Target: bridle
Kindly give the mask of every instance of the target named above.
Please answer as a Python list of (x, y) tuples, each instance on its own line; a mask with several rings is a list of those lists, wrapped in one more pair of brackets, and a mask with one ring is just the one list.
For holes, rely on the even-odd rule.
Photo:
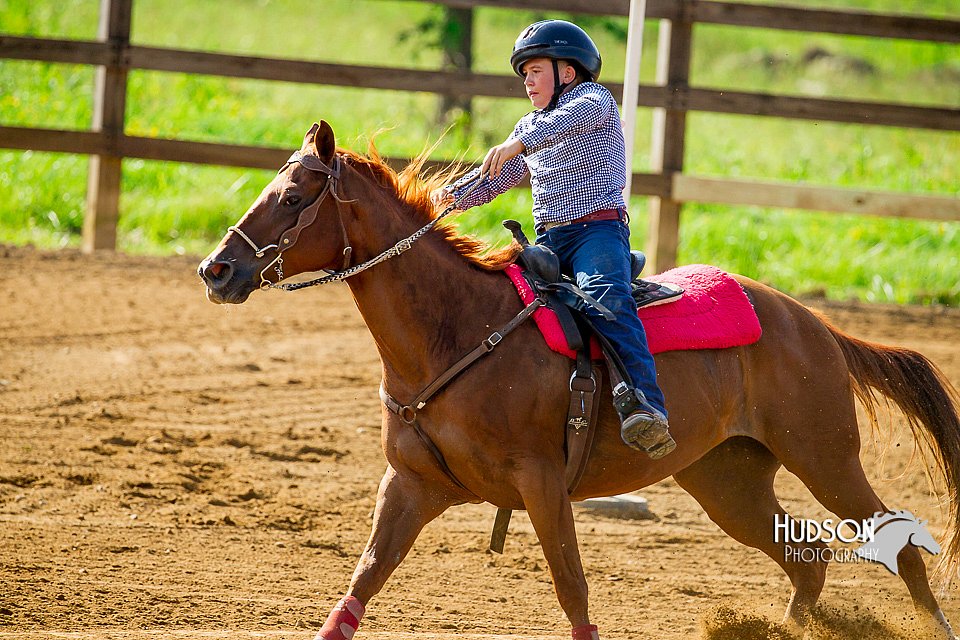
[[(317, 156), (296, 151), (277, 173), (283, 172), (291, 163), (298, 163), (309, 170), (327, 175), (328, 179), (316, 200), (301, 212), (296, 223), (281, 234), (277, 243), (260, 247), (236, 225), (229, 227), (228, 231), (236, 232), (254, 251), (256, 258), (263, 258), (267, 250), (276, 248), (277, 256), (260, 271), (260, 290), (277, 289), (289, 291), (340, 281), (373, 267), (410, 249), (412, 245), (444, 218), (457, 210), (457, 205), (475, 190), (483, 181), (484, 176), (478, 173), (472, 184), (455, 201), (423, 227), (376, 256), (362, 263), (349, 267), (352, 250), (339, 204), (354, 200), (342, 200), (337, 193), (337, 185), (340, 178), (341, 161), (339, 155), (335, 155), (330, 168)], [(340, 271), (327, 271), (328, 275), (304, 282), (283, 284), (282, 253), (295, 245), (301, 232), (316, 221), (319, 209), (327, 194), (331, 194), (336, 202), (338, 217), (343, 237), (344, 248), (343, 252), (344, 260)], [(273, 265), (278, 278), (276, 283), (268, 281), (263, 274)]]
[[(227, 229), (234, 232), (252, 248), (257, 258), (263, 258), (267, 250), (276, 249), (276, 257), (260, 271), (260, 289), (275, 288), (286, 288), (286, 285), (278, 285), (284, 276), (283, 271), (283, 252), (293, 247), (299, 239), (301, 232), (316, 221), (320, 206), (330, 193), (336, 202), (337, 209), (344, 245), (342, 270), (348, 267), (352, 251), (340, 208), (340, 203), (353, 202), (341, 198), (337, 193), (337, 188), (340, 177), (341, 161), (339, 155), (334, 155), (332, 166), (328, 166), (316, 155), (295, 151), (277, 173), (282, 173), (290, 164), (298, 163), (308, 170), (326, 175), (328, 179), (317, 198), (300, 212), (296, 223), (283, 232), (275, 243), (260, 247), (244, 232), (236, 224)], [(273, 266), (278, 278), (276, 283), (270, 282), (263, 274)]]

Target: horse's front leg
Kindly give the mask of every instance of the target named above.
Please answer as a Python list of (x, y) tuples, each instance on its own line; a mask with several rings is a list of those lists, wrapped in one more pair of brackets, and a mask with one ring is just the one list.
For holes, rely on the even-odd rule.
[(366, 603), (381, 590), (386, 581), (406, 555), (423, 527), (442, 513), (450, 506), (459, 502), (439, 487), (411, 474), (401, 474), (388, 465), (379, 487), (371, 534), (353, 576), (346, 596), (339, 601), (314, 640), (351, 640), (365, 611)]
[(524, 470), (517, 482), (525, 507), (536, 532), (551, 572), (558, 600), (573, 628), (572, 633), (573, 640), (599, 640), (597, 627), (590, 624), (588, 614), (588, 588), (581, 562), (572, 509), (564, 483), (562, 470), (538, 467)]

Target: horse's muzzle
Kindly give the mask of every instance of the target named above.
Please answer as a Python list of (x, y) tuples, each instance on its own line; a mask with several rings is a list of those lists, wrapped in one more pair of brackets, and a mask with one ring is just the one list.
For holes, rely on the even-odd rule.
[(218, 304), (240, 304), (248, 298), (253, 289), (240, 275), (232, 262), (224, 260), (218, 260), (208, 257), (198, 266), (198, 274), (207, 288), (207, 299)]

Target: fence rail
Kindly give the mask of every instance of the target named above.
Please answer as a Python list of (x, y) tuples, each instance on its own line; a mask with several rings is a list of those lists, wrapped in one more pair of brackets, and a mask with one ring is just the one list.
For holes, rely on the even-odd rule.
[[(524, 97), (514, 76), (336, 64), (279, 58), (269, 58), (141, 46), (118, 47), (110, 44), (69, 40), (0, 36), (0, 57), (49, 62), (110, 65), (119, 59), (123, 68), (326, 85), (506, 98)], [(674, 87), (640, 84), (638, 106), (827, 121), (955, 131), (960, 129), (960, 109), (918, 106), (877, 102), (800, 97), (680, 86)], [(622, 95), (622, 83), (605, 83), (618, 101)]]
[[(888, 15), (847, 10), (824, 10), (697, 0), (646, 0), (646, 15), (647, 19), (662, 19), (678, 22), (695, 22), (711, 24), (862, 36), (919, 40), (960, 44), (960, 21), (903, 15)], [(630, 0), (431, 0), (436, 4), (459, 8), (492, 7), (544, 11), (566, 11), (591, 15), (605, 15), (628, 16)]]
[[(960, 198), (783, 183), (691, 177), (682, 173), (687, 112), (699, 111), (960, 132), (960, 109), (874, 102), (804, 97), (693, 87), (689, 86), (694, 24), (701, 23), (952, 43), (960, 43), (960, 21), (831, 10), (815, 10), (700, 0), (647, 0), (647, 18), (660, 20), (657, 83), (639, 86), (639, 106), (654, 108), (653, 173), (634, 173), (633, 194), (653, 196), (649, 253), (658, 270), (675, 264), (680, 210), (685, 201), (784, 207), (960, 221)], [(0, 35), (0, 58), (97, 66), (94, 123), (89, 132), (0, 126), (0, 147), (91, 155), (83, 246), (85, 250), (115, 247), (122, 159), (127, 157), (272, 169), (285, 161), (288, 149), (127, 136), (123, 130), (127, 74), (131, 69), (212, 75), (315, 84), (504, 98), (524, 97), (513, 76), (352, 65), (141, 46), (130, 43), (130, 23), (133, 0), (102, 0), (97, 42)], [(468, 9), (485, 6), (626, 16), (630, 0), (434, 0), (435, 4)], [(605, 83), (619, 100), (622, 84)]]

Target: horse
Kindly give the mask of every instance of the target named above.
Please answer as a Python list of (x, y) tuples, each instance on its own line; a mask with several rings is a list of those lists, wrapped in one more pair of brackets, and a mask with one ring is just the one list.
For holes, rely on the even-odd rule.
[(871, 521), (872, 538), (854, 552), (855, 556), (883, 564), (894, 575), (898, 574), (898, 554), (905, 545), (909, 544), (935, 555), (941, 552), (941, 547), (925, 527), (926, 522), (920, 521), (909, 511), (901, 510), (894, 512), (875, 514)]
[[(600, 638), (588, 612), (588, 591), (577, 543), (571, 501), (635, 491), (671, 476), (729, 536), (770, 556), (788, 576), (793, 588), (783, 621), (802, 630), (823, 588), (827, 568), (818, 539), (800, 544), (813, 553), (788, 555), (773, 535), (773, 519), (787, 516), (774, 491), (774, 476), (782, 466), (800, 479), (824, 507), (843, 519), (865, 520), (887, 508), (870, 485), (859, 460), (860, 440), (855, 405), (857, 398), (874, 419), (885, 398), (900, 407), (915, 440), (934, 454), (950, 503), (943, 566), (953, 571), (960, 547), (957, 495), (960, 484), (960, 426), (958, 393), (935, 365), (916, 351), (862, 341), (834, 327), (824, 317), (782, 293), (743, 276), (734, 276), (753, 302), (763, 334), (754, 344), (726, 349), (671, 351), (656, 355), (658, 381), (665, 394), (677, 450), (658, 461), (638, 453), (622, 443), (613, 402), (601, 402), (594, 444), (583, 477), (571, 495), (564, 481), (564, 424), (569, 401), (570, 361), (550, 351), (532, 323), (521, 323), (500, 347), (472, 365), (417, 412), (382, 411), (382, 445), (387, 465), (379, 486), (370, 536), (346, 592), (317, 636), (326, 640), (351, 639), (365, 610), (410, 549), (424, 526), (452, 506), (471, 502), (527, 511), (550, 569), (556, 595), (577, 639)], [(442, 223), (428, 195), (451, 176), (425, 172), (423, 156), (398, 173), (387, 166), (371, 142), (367, 155), (336, 147), (333, 129), (323, 121), (309, 129), (300, 147), (197, 270), (213, 303), (242, 303), (256, 290), (283, 286), (282, 277), (325, 270), (333, 274), (314, 282), (345, 281), (380, 353), (384, 396), (407, 403), (472, 348), (523, 309), (516, 292), (502, 272), (518, 258), (517, 243), (498, 249)], [(918, 611), (936, 623), (942, 637), (955, 637), (932, 591), (919, 549), (907, 544), (897, 555), (901, 576)]]

